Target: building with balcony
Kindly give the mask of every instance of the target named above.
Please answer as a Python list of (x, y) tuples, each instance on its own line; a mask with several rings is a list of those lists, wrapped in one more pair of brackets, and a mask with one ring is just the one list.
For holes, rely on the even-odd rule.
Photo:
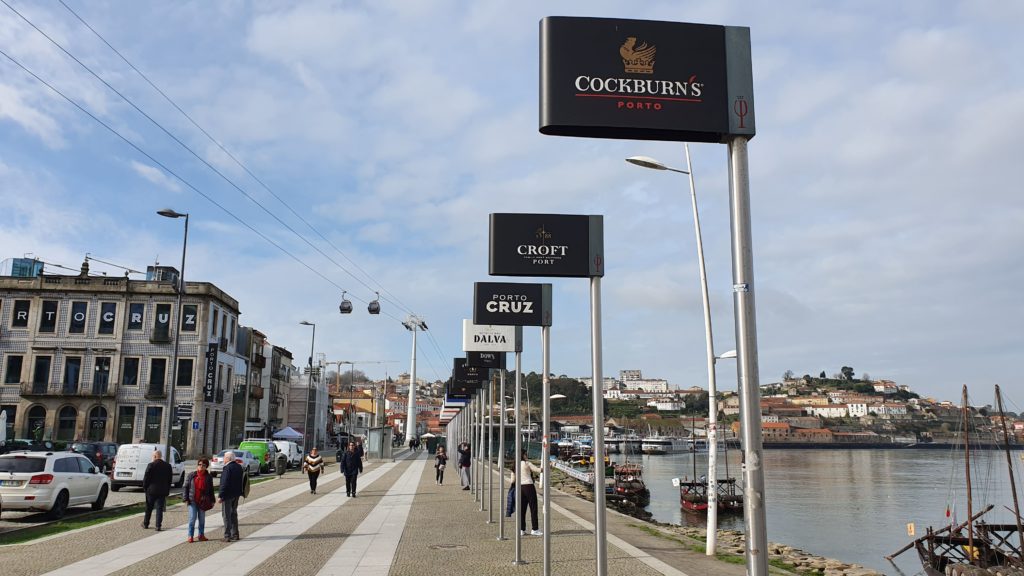
[[(179, 419), (171, 441), (186, 455), (209, 453), (228, 445), (231, 399), (230, 387), (239, 367), (235, 343), (239, 302), (209, 282), (187, 282), (180, 312), (177, 308), (176, 282), (169, 280), (132, 280), (127, 277), (90, 277), (87, 261), (78, 276), (40, 274), (34, 277), (0, 276), (0, 408), (8, 414), (9, 436), (67, 441), (86, 439), (119, 442), (165, 442), (169, 416)], [(181, 328), (176, 373), (173, 366), (175, 323)], [(175, 414), (168, 414), (168, 395), (173, 384), (175, 392)]]

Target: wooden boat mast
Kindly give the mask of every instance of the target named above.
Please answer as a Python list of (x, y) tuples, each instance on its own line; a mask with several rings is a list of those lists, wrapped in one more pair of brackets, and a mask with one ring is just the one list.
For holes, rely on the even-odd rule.
[(1020, 541), (1020, 550), (1024, 554), (1024, 530), (1022, 527), (1021, 519), (1012, 461), (1009, 444), (1009, 438), (1006, 423), (1005, 413), (1003, 409), (1000, 386), (995, 384), (995, 390), (997, 405), (1000, 415), (1001, 427), (1003, 432), (1005, 453), (1007, 461), (1011, 492), (1013, 499), (1017, 531)]
[(973, 527), (973, 510), (970, 465), (970, 441), (969, 437), (970, 417), (968, 402), (967, 387), (965, 384), (962, 390), (962, 413), (964, 417), (964, 428), (965, 462), (967, 494), (968, 522), (968, 536), (969, 556), (972, 556), (974, 552)]

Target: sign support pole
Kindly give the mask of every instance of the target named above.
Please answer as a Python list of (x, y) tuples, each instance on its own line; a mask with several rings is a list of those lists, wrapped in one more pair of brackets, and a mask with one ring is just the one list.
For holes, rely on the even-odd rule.
[[(504, 500), (506, 492), (505, 487), (504, 467), (506, 419), (505, 386), (505, 375), (506, 371), (503, 368), (499, 370), (500, 377), (499, 394), (499, 443), (498, 452), (499, 486), (498, 500), (499, 502), (499, 531), (497, 540), (506, 540), (504, 520), (505, 516)], [(503, 361), (502, 366), (506, 365)], [(504, 358), (504, 352), (501, 357)]]
[(514, 420), (515, 436), (515, 452), (513, 458), (513, 475), (515, 490), (515, 504), (514, 559), (513, 564), (524, 564), (522, 559), (521, 540), (522, 524), (521, 520), (522, 516), (520, 509), (522, 505), (522, 493), (520, 479), (521, 467), (519, 463), (522, 451), (521, 412), (521, 379), (522, 375), (521, 360), (522, 353), (518, 350), (515, 354), (515, 391), (514, 400), (515, 416)]
[(592, 382), (594, 420), (593, 425), (593, 453), (595, 469), (594, 500), (595, 512), (596, 576), (607, 576), (606, 513), (604, 471), (604, 438), (602, 344), (601, 313), (601, 277), (590, 277), (591, 298)]
[(478, 467), (477, 463), (479, 446), (478, 441), (476, 424), (479, 416), (479, 410), (478, 406), (479, 398), (479, 394), (474, 394), (471, 404), (471, 413), (469, 434), (471, 447), (471, 493), (474, 497), (475, 503), (478, 492), (478, 486), (477, 481)]
[(488, 373), (488, 399), (487, 410), (488, 414), (487, 423), (487, 484), (488, 488), (487, 493), (488, 524), (493, 524), (494, 494), (494, 486), (492, 453), (494, 429), (494, 380)]
[(768, 556), (766, 526), (766, 512), (764, 506), (764, 484), (762, 432), (760, 416), (760, 401), (753, 278), (752, 240), (749, 195), (749, 174), (747, 150), (748, 137), (738, 136), (728, 142), (732, 242), (734, 314), (737, 349), (737, 372), (741, 402), (741, 423), (743, 438), (744, 460), (743, 474), (745, 487), (744, 506), (746, 537), (747, 575), (752, 576), (768, 576)]
[(487, 392), (486, 387), (481, 384), (480, 392), (479, 415), (478, 472), (478, 484), (477, 495), (480, 505), (479, 511), (482, 512), (486, 509), (485, 490), (486, 476), (484, 472), (484, 468), (485, 460), (484, 456), (486, 451), (485, 444), (486, 429), (484, 423), (484, 413), (487, 400), (486, 398)]
[(542, 361), (542, 427), (541, 468), (543, 475), (542, 497), (543, 501), (543, 572), (543, 576), (549, 576), (551, 571), (550, 494), (551, 477), (549, 463), (550, 406), (550, 326), (543, 326), (541, 330), (543, 354)]

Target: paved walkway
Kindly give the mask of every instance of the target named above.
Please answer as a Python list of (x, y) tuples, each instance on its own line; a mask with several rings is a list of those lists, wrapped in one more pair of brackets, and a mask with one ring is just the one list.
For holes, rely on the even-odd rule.
[[(360, 478), (357, 498), (345, 497), (343, 479), (336, 471), (321, 476), (317, 495), (310, 494), (304, 477), (290, 476), (254, 485), (250, 497), (239, 509), (241, 541), (221, 543), (222, 525), (218, 507), (207, 516), (206, 532), (211, 542), (186, 544), (186, 510), (181, 506), (168, 509), (163, 533), (141, 529), (138, 516), (49, 538), (31, 544), (0, 547), (4, 576), (47, 574), (77, 576), (164, 576), (194, 574), (197, 569), (220, 576), (255, 574), (302, 576), (364, 575), (369, 576), (441, 574), (460, 575), (498, 574), (531, 575), (542, 573), (542, 537), (522, 537), (522, 565), (513, 564), (515, 518), (505, 519), (505, 540), (498, 540), (498, 508), (492, 512), (492, 524), (471, 491), (461, 491), (455, 470), (450, 470), (444, 485), (436, 485), (430, 454), (402, 452), (394, 462), (369, 463)], [(609, 510), (607, 516), (608, 538), (608, 574), (638, 576), (742, 576), (745, 566), (713, 560), (649, 529), (645, 523)], [(593, 504), (553, 490), (551, 528), (552, 551), (551, 574), (594, 575)], [(496, 482), (493, 497), (500, 499)]]

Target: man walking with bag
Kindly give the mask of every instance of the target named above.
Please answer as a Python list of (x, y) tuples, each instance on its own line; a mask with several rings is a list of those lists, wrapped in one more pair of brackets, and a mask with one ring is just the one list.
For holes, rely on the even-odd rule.
[(222, 515), (224, 527), (224, 542), (238, 541), (239, 533), (237, 509), (239, 500), (243, 493), (245, 480), (242, 467), (236, 462), (234, 453), (229, 451), (224, 454), (224, 459), (227, 463), (223, 466), (218, 497), (218, 502), (222, 504)]

